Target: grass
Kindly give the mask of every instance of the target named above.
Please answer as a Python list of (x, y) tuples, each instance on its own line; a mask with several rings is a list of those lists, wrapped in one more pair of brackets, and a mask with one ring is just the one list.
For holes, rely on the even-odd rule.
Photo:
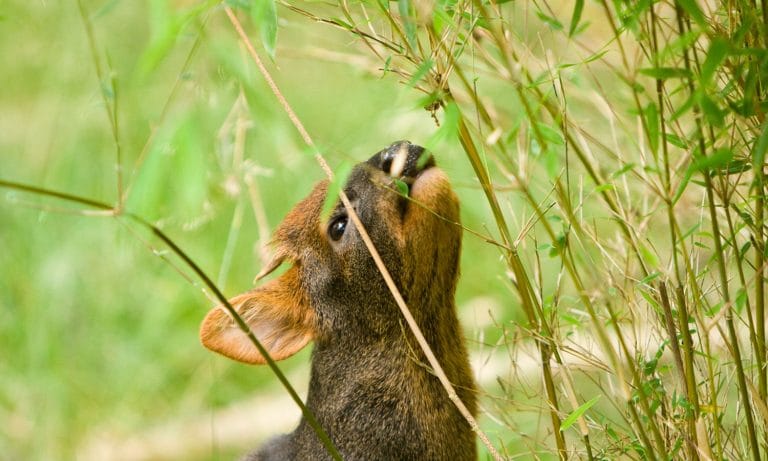
[[(463, 0), (427, 2), (276, 2), (276, 9), (252, 12), (247, 2), (230, 2), (256, 38), (276, 53), (267, 66), (330, 165), (363, 159), (396, 138), (428, 145), (454, 180), (463, 205), (466, 232), (459, 300), (463, 319), (487, 318), (465, 324), (483, 389), (481, 426), (503, 458), (760, 459), (768, 454), (765, 319), (765, 152), (768, 147), (764, 81), (767, 66), (765, 4), (745, 2), (489, 2)], [(0, 96), (0, 180), (78, 195), (143, 217), (167, 235), (227, 294), (246, 288), (264, 260), (257, 243), (322, 173), (257, 72), (218, 3), (149, 1), (143, 8), (113, 0), (105, 3), (7, 5), (0, 8), (0, 55), (9, 59)], [(78, 204), (7, 186), (0, 210), (0, 349), (8, 352), (0, 371), (0, 459), (80, 459), (89, 443), (107, 432), (120, 439), (178, 419), (205, 418), (276, 381), (269, 371), (226, 363), (197, 347), (196, 327), (210, 302), (194, 272), (145, 227), (120, 217), (95, 216)], [(209, 445), (185, 458), (228, 459), (249, 446), (220, 446), (212, 434)], [(305, 355), (286, 362), (287, 372), (305, 367)]]

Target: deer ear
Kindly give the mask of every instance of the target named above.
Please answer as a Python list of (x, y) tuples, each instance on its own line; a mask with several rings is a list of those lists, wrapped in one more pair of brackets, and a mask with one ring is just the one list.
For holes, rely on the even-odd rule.
[[(276, 360), (287, 358), (301, 350), (315, 335), (316, 315), (309, 305), (308, 301), (299, 279), (298, 268), (294, 266), (281, 276), (261, 287), (230, 299), (230, 303), (250, 328), (272, 358)], [(237, 325), (222, 306), (218, 306), (209, 312), (203, 321), (200, 331), (200, 338), (203, 345), (213, 351), (235, 360), (252, 364), (265, 364), (266, 361), (244, 332)]]

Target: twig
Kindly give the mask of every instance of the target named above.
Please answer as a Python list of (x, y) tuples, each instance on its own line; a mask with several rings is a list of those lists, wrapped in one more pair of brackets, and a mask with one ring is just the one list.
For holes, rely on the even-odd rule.
[(116, 186), (117, 198), (116, 213), (120, 210), (124, 201), (123, 169), (122, 160), (122, 151), (119, 133), (117, 84), (117, 80), (111, 71), (111, 67), (107, 59), (108, 70), (110, 70), (109, 81), (109, 87), (112, 93), (112, 104), (105, 91), (106, 80), (104, 72), (99, 60), (94, 33), (91, 21), (87, 14), (83, 5), (82, 0), (78, 0), (79, 11), (84, 25), (91, 55), (99, 82), (100, 92), (110, 125), (112, 137), (115, 145), (116, 165)]

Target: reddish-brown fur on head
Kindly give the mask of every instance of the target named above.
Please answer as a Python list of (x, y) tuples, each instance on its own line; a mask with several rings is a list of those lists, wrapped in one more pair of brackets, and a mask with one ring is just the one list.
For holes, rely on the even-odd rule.
[[(267, 272), (286, 262), (292, 265), (283, 275), (230, 301), (275, 360), (294, 354), (312, 340), (314, 344), (311, 379), (307, 403), (345, 458), (354, 459), (475, 459), (473, 433), (429, 370), (423, 357), (358, 232), (340, 202), (326, 219), (321, 214), (327, 191), (327, 182), (322, 182), (290, 212), (275, 233), (275, 257)], [(433, 350), (467, 406), (475, 412), (474, 385), (454, 305), (461, 237), (458, 202), (445, 175), (422, 148), (399, 141), (354, 168), (344, 189)], [(201, 340), (206, 347), (238, 361), (264, 364), (264, 358), (220, 307), (210, 311), (201, 328)], [(328, 455), (304, 420), (294, 432), (271, 441), (249, 459), (326, 459)], [(397, 192), (396, 181), (409, 184), (408, 198)]]

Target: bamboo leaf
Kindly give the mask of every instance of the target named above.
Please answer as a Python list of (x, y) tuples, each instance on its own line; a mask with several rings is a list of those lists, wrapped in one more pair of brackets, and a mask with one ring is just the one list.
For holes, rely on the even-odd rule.
[(726, 167), (733, 159), (733, 150), (726, 148), (719, 148), (711, 155), (704, 157), (700, 157), (692, 164), (692, 168), (706, 174), (711, 174)]
[(576, 0), (574, 5), (573, 14), (572, 12), (571, 22), (569, 30), (569, 37), (572, 37), (576, 31), (582, 14), (584, 4), (584, 0)]
[(201, 121), (199, 114), (192, 112), (182, 119), (173, 121), (159, 131), (155, 138), (145, 162), (139, 171), (126, 203), (127, 209), (158, 220), (163, 214), (172, 213), (184, 217), (192, 216), (200, 210), (207, 191), (206, 170), (206, 143), (202, 136)]
[(459, 109), (455, 102), (450, 102), (444, 106), (444, 116), (441, 125), (431, 137), (427, 141), (424, 146), (428, 151), (435, 151), (438, 143), (442, 141), (455, 139), (458, 134), (460, 114)]
[(689, 71), (684, 68), (670, 67), (653, 67), (649, 68), (643, 68), (639, 70), (640, 73), (657, 79), (664, 80), (674, 78), (686, 78), (690, 75)]
[(187, 25), (196, 17), (211, 8), (210, 2), (203, 2), (189, 9), (179, 12), (173, 11), (166, 0), (154, 0), (149, 2), (150, 32), (149, 44), (140, 57), (137, 68), (140, 76), (145, 76), (153, 71), (172, 50), (178, 38), (184, 31)]
[(248, 11), (250, 7), (250, 4), (248, 0), (226, 0), (225, 3), (229, 6), (233, 8), (237, 8), (242, 9)]
[(699, 92), (697, 100), (700, 108), (709, 123), (718, 128), (723, 126), (725, 121), (725, 112), (718, 106), (716, 102), (703, 92)]
[(635, 163), (628, 163), (618, 170), (611, 175), (612, 178), (616, 178), (634, 169), (636, 165)]
[(328, 186), (327, 194), (321, 212), (321, 216), (323, 220), (327, 220), (330, 214), (336, 205), (339, 198), (340, 192), (346, 183), (349, 176), (352, 170), (352, 164), (345, 160), (336, 170), (332, 181)]
[(139, 61), (138, 69), (141, 75), (145, 75), (153, 71), (157, 66), (165, 57), (169, 53), (182, 29), (183, 23), (180, 18), (174, 15), (165, 1), (154, 0), (149, 2), (150, 35), (148, 47), (143, 53)]
[(753, 147), (752, 154), (753, 165), (756, 171), (758, 168), (762, 169), (764, 163), (766, 151), (768, 151), (768, 120), (763, 125), (760, 136), (756, 140)]
[(660, 263), (658, 258), (655, 253), (644, 244), (639, 244), (639, 250), (643, 260), (647, 262), (648, 266), (652, 268), (659, 267)]
[(695, 100), (694, 95), (690, 95), (682, 104), (680, 104), (679, 108), (675, 111), (669, 121), (676, 121), (692, 109), (694, 105)]
[(721, 37), (717, 37), (712, 40), (704, 62), (701, 68), (700, 78), (703, 85), (709, 85), (711, 82), (715, 73), (727, 56), (730, 50), (730, 42)]
[(414, 6), (410, 0), (398, 0), (399, 11), (404, 27), (407, 41), (412, 49), (417, 49), (416, 36), (416, 27)]
[(409, 188), (407, 184), (403, 181), (397, 178), (394, 178), (394, 184), (397, 191), (400, 195), (404, 197), (408, 197)]
[(253, 0), (251, 7), (251, 15), (252, 19), (259, 30), (263, 46), (270, 57), (274, 60), (277, 35), (277, 13), (275, 0)]
[(407, 85), (411, 88), (415, 87), (428, 73), (434, 65), (434, 63), (431, 59), (427, 59), (421, 63), (408, 81)]
[(666, 141), (675, 146), (682, 149), (686, 149), (687, 147), (687, 141), (676, 135), (670, 133), (666, 133), (665, 136)]
[(537, 11), (537, 15), (541, 21), (548, 25), (552, 29), (558, 31), (563, 29), (562, 23), (555, 18), (547, 15), (540, 11)]
[(544, 123), (538, 122), (536, 124), (536, 129), (545, 141), (549, 143), (561, 146), (565, 144), (564, 139), (558, 127), (553, 127)]
[(670, 38), (670, 40), (659, 53), (659, 62), (664, 62), (676, 56), (680, 56), (685, 50), (689, 50), (694, 45), (701, 35), (701, 31), (694, 30), (686, 32), (686, 33), (675, 38)]
[(696, 0), (677, 0), (677, 2), (690, 16), (699, 26), (706, 27), (706, 20), (702, 11), (698, 5)]
[(657, 271), (652, 273), (640, 280), (640, 283), (643, 284), (647, 285), (652, 281), (658, 278), (661, 274), (661, 273)]
[(600, 398), (600, 395), (597, 395), (577, 408), (563, 420), (560, 429), (561, 431), (565, 431), (570, 427), (590, 408), (595, 405)]
[(658, 110), (655, 104), (651, 102), (646, 107), (643, 113), (646, 123), (648, 131), (648, 140), (652, 153), (656, 156), (658, 152), (660, 133), (660, 123)]
[(595, 193), (599, 193), (612, 190), (615, 190), (615, 186), (612, 184), (602, 184), (604, 185), (597, 186), (594, 190)]

